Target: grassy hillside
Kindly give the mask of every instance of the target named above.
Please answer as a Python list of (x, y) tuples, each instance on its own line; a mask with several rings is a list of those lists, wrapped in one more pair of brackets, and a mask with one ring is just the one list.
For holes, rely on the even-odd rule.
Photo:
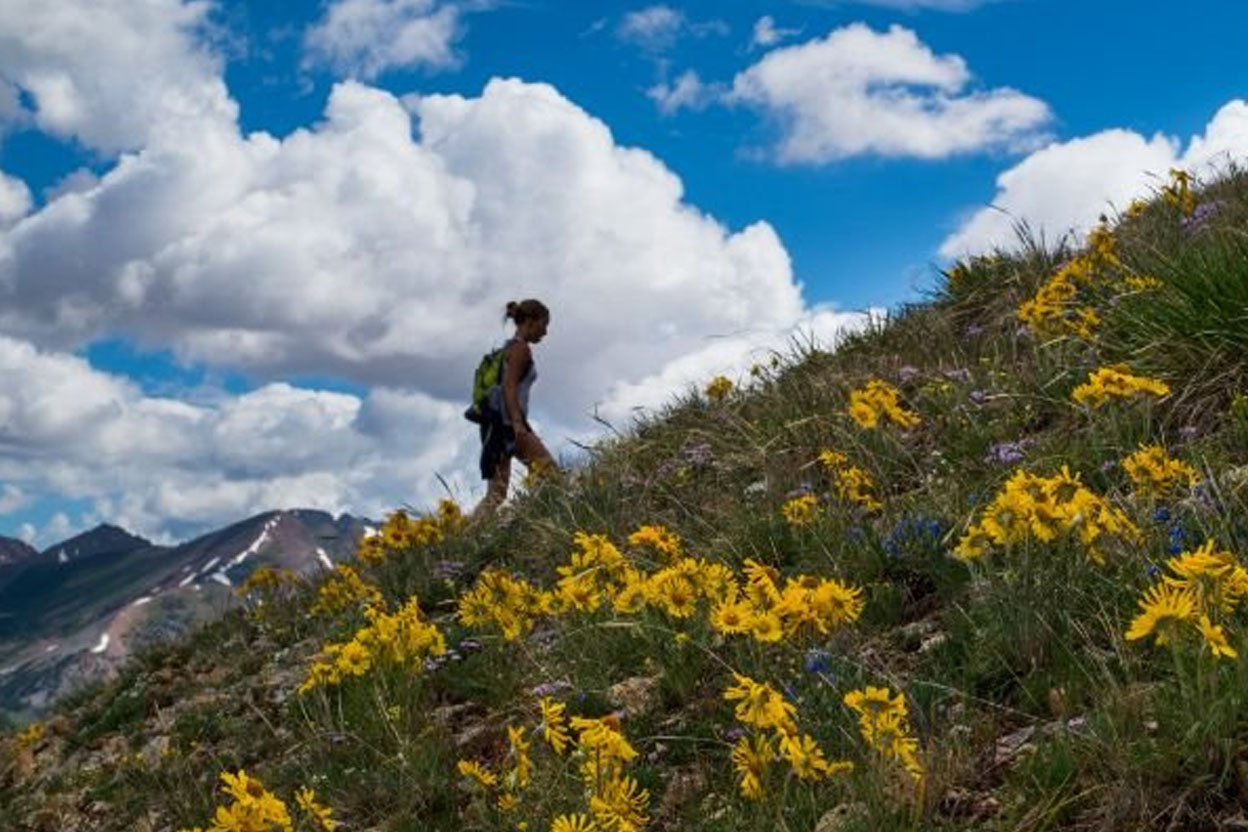
[(393, 517), (349, 569), (319, 586), (257, 577), (248, 607), (179, 644), (147, 651), (116, 683), (87, 692), (0, 745), (0, 814), (17, 830), (343, 829), (366, 830), (760, 830), (1244, 828), (1248, 791), (1248, 570), (1248, 177), (1234, 172), (1202, 188), (1177, 176), (1156, 199), (1110, 219), (1082, 247), (986, 257), (960, 264), (930, 299), (825, 352), (798, 346), (734, 383), (720, 379), (602, 446), (566, 481), (533, 481), (501, 520), (469, 529), (449, 504), (428, 518)]

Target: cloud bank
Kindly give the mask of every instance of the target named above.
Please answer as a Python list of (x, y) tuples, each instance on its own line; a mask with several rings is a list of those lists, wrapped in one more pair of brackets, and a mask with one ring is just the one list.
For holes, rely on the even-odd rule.
[(1038, 150), (998, 176), (992, 205), (976, 211), (941, 244), (940, 255), (950, 258), (1015, 247), (1019, 241), (1013, 227), (1020, 222), (1052, 242), (1069, 233), (1081, 235), (1093, 227), (1101, 215), (1125, 209), (1133, 198), (1150, 196), (1167, 179), (1169, 170), (1178, 166), (1207, 176), (1248, 154), (1248, 101), (1236, 100), (1227, 103), (1214, 115), (1203, 134), (1192, 137), (1185, 147), (1180, 139), (1159, 133), (1150, 138), (1131, 130), (1113, 129), (1052, 144)]

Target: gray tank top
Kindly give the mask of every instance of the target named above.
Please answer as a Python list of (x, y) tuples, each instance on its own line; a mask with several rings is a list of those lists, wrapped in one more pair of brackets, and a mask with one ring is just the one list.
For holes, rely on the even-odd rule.
[[(517, 398), (524, 418), (526, 418), (529, 411), (529, 398), (531, 388), (537, 377), (535, 362), (531, 360), (526, 371), (517, 384)], [(491, 402), (502, 414), (503, 424), (510, 426), (512, 422), (504, 402), (501, 383), (491, 391)], [(516, 339), (510, 339), (504, 346), (509, 349), (512, 344), (516, 343)]]

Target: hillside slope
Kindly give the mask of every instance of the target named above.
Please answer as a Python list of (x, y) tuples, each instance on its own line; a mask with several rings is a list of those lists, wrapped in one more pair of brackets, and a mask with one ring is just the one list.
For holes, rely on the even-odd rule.
[(253, 575), (247, 607), (179, 642), (140, 654), (116, 682), (65, 701), (56, 715), (7, 738), (0, 753), (0, 813), (14, 830), (343, 829), (368, 830), (589, 830), (1244, 829), (1248, 796), (1248, 570), (1248, 178), (1234, 173), (1201, 188), (1178, 175), (1152, 203), (1133, 206), (1076, 248), (992, 256), (959, 264), (934, 296), (828, 352), (796, 348), (735, 383), (719, 379), (601, 447), (565, 481), (533, 481), (501, 520), (469, 529), (451, 504), (422, 519), (395, 515), (349, 567), (316, 583)]

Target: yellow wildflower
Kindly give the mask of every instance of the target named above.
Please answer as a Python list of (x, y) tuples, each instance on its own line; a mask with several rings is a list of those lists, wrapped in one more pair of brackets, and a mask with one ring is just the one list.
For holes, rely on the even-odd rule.
[(1195, 624), (1215, 657), (1224, 657), (1230, 659), (1237, 659), (1237, 651), (1231, 647), (1221, 626), (1213, 624), (1207, 615), (1201, 615)]
[(628, 541), (630, 545), (639, 546), (650, 546), (665, 556), (669, 561), (678, 559), (683, 556), (683, 546), (680, 537), (661, 525), (643, 525), (629, 536)]
[(851, 392), (848, 413), (852, 419), (864, 428), (871, 429), (877, 427), (881, 419), (885, 418), (905, 429), (916, 427), (921, 421), (919, 415), (901, 406), (900, 392), (888, 383), (878, 379), (871, 379), (865, 387)]
[(740, 778), (740, 787), (743, 795), (750, 800), (759, 800), (764, 796), (766, 776), (771, 762), (776, 758), (775, 750), (766, 736), (758, 735), (753, 737), (743, 736), (736, 743), (732, 752), (732, 762)]
[(550, 828), (550, 832), (599, 832), (598, 827), (587, 815), (580, 813), (559, 815), (554, 819)]
[(1131, 374), (1126, 364), (1119, 364), (1100, 368), (1090, 374), (1088, 382), (1077, 387), (1072, 393), (1072, 398), (1076, 403), (1085, 404), (1096, 410), (1113, 398), (1132, 398), (1144, 395), (1163, 397), (1170, 393), (1170, 387), (1161, 381)]
[(779, 748), (780, 756), (788, 761), (795, 775), (804, 780), (817, 781), (827, 776), (832, 770), (831, 765), (813, 738), (806, 734), (783, 734), (780, 739)]
[(368, 648), (358, 641), (353, 640), (345, 645), (338, 655), (338, 670), (347, 675), (361, 676), (369, 670), (372, 665), (372, 656)]
[(543, 697), (539, 702), (542, 716), (542, 720), (539, 729), (540, 734), (558, 754), (563, 755), (570, 741), (565, 714), (566, 706), (562, 703), (557, 703), (549, 697)]
[(296, 794), (296, 802), (300, 809), (306, 813), (318, 827), (327, 832), (333, 832), (340, 824), (332, 818), (332, 809), (317, 803), (315, 792), (309, 788), (303, 787)]
[(978, 525), (971, 525), (952, 552), (955, 557), (965, 562), (969, 562), (980, 559), (986, 555), (992, 540), (990, 536)]
[(760, 563), (752, 559), (746, 559), (744, 563), (744, 571), (746, 578), (746, 594), (754, 604), (763, 608), (780, 600), (780, 594), (776, 584), (779, 574), (775, 568)]
[(46, 733), (46, 729), (44, 724), (40, 722), (34, 722), (16, 735), (15, 740), (18, 748), (25, 749), (32, 748), (44, 739)]
[(781, 511), (789, 525), (795, 528), (799, 528), (809, 525), (813, 522), (817, 506), (817, 498), (812, 494), (805, 494), (787, 501), (782, 507)]
[(581, 774), (587, 783), (597, 783), (604, 779), (613, 779), (620, 775), (623, 767), (637, 757), (637, 752), (619, 730), (619, 720), (611, 715), (597, 719), (574, 717), (571, 721), (571, 727), (578, 732), (577, 748), (581, 761)]
[(868, 686), (864, 689), (850, 691), (844, 698), (845, 704), (859, 714), (859, 728), (864, 741), (883, 757), (897, 760), (916, 780), (923, 777), (923, 768), (918, 759), (918, 742), (910, 733), (906, 703), (903, 695), (899, 693), (893, 698), (889, 689)]
[(597, 792), (590, 798), (590, 808), (596, 822), (602, 829), (617, 832), (636, 832), (644, 827), (649, 821), (646, 811), (650, 797), (648, 790), (642, 789), (633, 777), (621, 777), (603, 782)]
[(525, 738), (525, 729), (521, 726), (508, 726), (507, 730), (511, 768), (505, 775), (505, 782), (509, 792), (527, 788), (531, 781), (532, 767), (530, 752), (531, 743)]
[(1162, 197), (1169, 204), (1179, 209), (1184, 216), (1189, 217), (1195, 213), (1196, 205), (1196, 198), (1192, 189), (1193, 177), (1189, 172), (1175, 167), (1170, 172), (1171, 181), (1162, 190)]
[(774, 729), (786, 733), (795, 731), (794, 717), (796, 712), (794, 706), (786, 701), (782, 695), (767, 684), (758, 682), (746, 676), (734, 673), (737, 684), (726, 689), (723, 694), (724, 699), (737, 702), (734, 713), (737, 720), (745, 724), (764, 729)]
[(784, 635), (783, 622), (779, 615), (773, 611), (755, 613), (750, 622), (750, 631), (756, 640), (763, 643), (774, 643), (780, 641)]
[(323, 614), (332, 615), (355, 604), (371, 605), (380, 604), (382, 600), (380, 589), (364, 581), (354, 569), (346, 564), (337, 564), (334, 574), (319, 588), (317, 600), (311, 608), (312, 615)]
[(477, 783), (486, 788), (491, 788), (498, 784), (498, 777), (476, 761), (462, 759), (457, 762), (457, 770), (459, 774)]
[(754, 613), (752, 605), (747, 601), (730, 601), (726, 600), (715, 606), (711, 614), (711, 625), (716, 631), (726, 634), (736, 634), (749, 632), (753, 625)]
[(1157, 645), (1167, 644), (1179, 625), (1195, 619), (1197, 607), (1195, 594), (1189, 589), (1181, 589), (1161, 583), (1150, 587), (1139, 602), (1142, 611), (1132, 622), (1126, 634), (1127, 640), (1138, 640), (1154, 634)]
[(1141, 444), (1137, 451), (1123, 460), (1122, 465), (1135, 486), (1141, 493), (1152, 496), (1163, 496), (1173, 490), (1183, 482), (1189, 487), (1193, 487), (1201, 480), (1196, 470), (1186, 463), (1168, 456), (1159, 444), (1145, 446)]
[(1194, 551), (1183, 553), (1166, 561), (1168, 569), (1179, 577), (1165, 576), (1165, 582), (1174, 588), (1192, 590), (1201, 611), (1230, 615), (1248, 594), (1248, 572), (1237, 561), (1234, 555), (1228, 551), (1214, 552), (1214, 540), (1208, 540)]
[(214, 821), (214, 828), (244, 832), (264, 832), (276, 827), (284, 832), (292, 832), (293, 824), (287, 808), (283, 802), (265, 789), (259, 781), (248, 776), (242, 769), (235, 774), (223, 771), (220, 776), (224, 790), (235, 802), (230, 806), (218, 806)]
[(724, 376), (720, 375), (715, 377), (707, 386), (705, 392), (709, 399), (714, 402), (721, 402), (732, 392), (735, 386), (731, 380)]

